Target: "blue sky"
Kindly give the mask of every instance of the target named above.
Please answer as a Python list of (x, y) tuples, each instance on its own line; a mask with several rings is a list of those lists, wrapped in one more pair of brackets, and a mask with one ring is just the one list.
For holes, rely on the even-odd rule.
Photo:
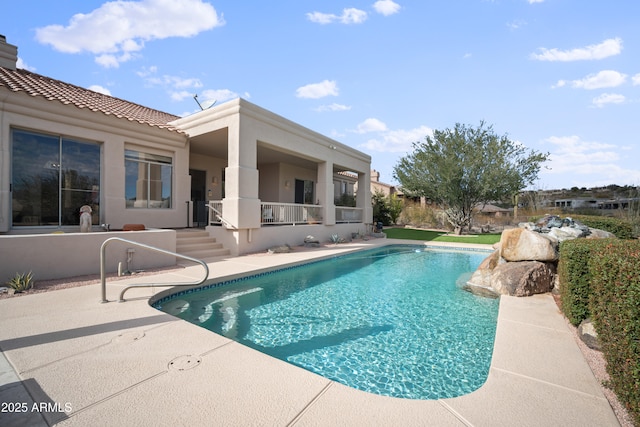
[(0, 33), (18, 47), (19, 67), (177, 115), (187, 115), (200, 110), (192, 95), (206, 105), (207, 101), (223, 102), (239, 96), (372, 156), (372, 168), (381, 171), (381, 181), (393, 183), (393, 166), (433, 129), (451, 128), (457, 123), (477, 125), (483, 120), (494, 127), (494, 131), (537, 151), (551, 153), (533, 189), (546, 189), (610, 185), (640, 185), (640, 2), (625, 0), (434, 0), (430, 1), (370, 0), (247, 2), (216, 0), (63, 1), (25, 0), (4, 4), (0, 20)]

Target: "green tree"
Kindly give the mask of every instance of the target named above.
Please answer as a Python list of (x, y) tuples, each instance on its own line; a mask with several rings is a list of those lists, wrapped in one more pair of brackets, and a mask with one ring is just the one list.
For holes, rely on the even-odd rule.
[(375, 191), (372, 197), (373, 216), (374, 222), (380, 222), (384, 225), (390, 225), (392, 219), (389, 210), (388, 204), (386, 200), (386, 196), (380, 191)]
[(396, 224), (398, 219), (400, 216), (404, 207), (404, 203), (402, 199), (395, 194), (392, 194), (387, 197), (388, 208), (389, 214), (392, 224)]
[(526, 147), (503, 136), (496, 135), (492, 126), (486, 126), (482, 120), (477, 128), (457, 123), (453, 129), (436, 130), (422, 142), (414, 142), (412, 153), (400, 159), (394, 170), (394, 176), (400, 183), (404, 191), (415, 196), (423, 196), (442, 206), (445, 210), (449, 222), (458, 234), (470, 226), (474, 207), (482, 206), (491, 201), (508, 200), (536, 180), (542, 163), (548, 159), (549, 153), (540, 153), (533, 150), (527, 151)]

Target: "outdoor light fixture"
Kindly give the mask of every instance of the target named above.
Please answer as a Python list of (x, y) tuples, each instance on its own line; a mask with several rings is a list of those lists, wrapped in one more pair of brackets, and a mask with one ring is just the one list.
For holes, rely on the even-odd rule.
[(213, 186), (217, 186), (218, 184), (218, 180), (216, 176), (213, 176), (211, 180), (212, 187)]
[(290, 181), (288, 180), (286, 180), (284, 184), (285, 189), (288, 189), (286, 190), (290, 189)]

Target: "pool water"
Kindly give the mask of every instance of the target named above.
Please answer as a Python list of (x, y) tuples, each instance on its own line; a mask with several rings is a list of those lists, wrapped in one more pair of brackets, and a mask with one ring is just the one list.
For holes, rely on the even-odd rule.
[(487, 252), (471, 251), (431, 250), (421, 246), (393, 245), (253, 277), (189, 293), (184, 291), (156, 302), (155, 307), (262, 352), (354, 388), (382, 395), (413, 399), (434, 399), (455, 397), (474, 391), (486, 381), (490, 365), (496, 327), (499, 300), (478, 297), (462, 289), (461, 284), (486, 256)]

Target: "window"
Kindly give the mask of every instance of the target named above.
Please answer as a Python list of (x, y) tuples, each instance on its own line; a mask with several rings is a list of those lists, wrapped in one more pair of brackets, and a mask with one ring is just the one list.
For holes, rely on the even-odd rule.
[(100, 146), (95, 143), (80, 141), (65, 137), (11, 129), (12, 151), (12, 226), (55, 226), (78, 225), (80, 215), (79, 208), (84, 205), (91, 206), (94, 223), (99, 223), (100, 191)]
[(125, 150), (125, 195), (127, 208), (171, 208), (172, 190), (172, 161), (171, 157), (146, 153), (130, 150)]

